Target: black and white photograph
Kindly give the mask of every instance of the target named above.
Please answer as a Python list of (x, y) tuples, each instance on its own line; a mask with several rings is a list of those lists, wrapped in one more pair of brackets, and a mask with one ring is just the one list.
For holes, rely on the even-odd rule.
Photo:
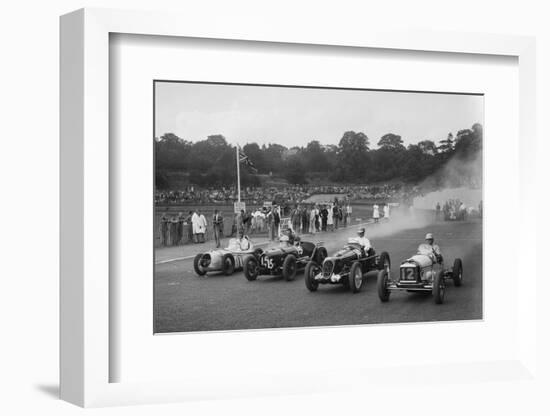
[(484, 95), (480, 93), (376, 90), (306, 86), (241, 84), (160, 80), (153, 81), (154, 145), (154, 333), (215, 331), (476, 320), (483, 319), (483, 155)]

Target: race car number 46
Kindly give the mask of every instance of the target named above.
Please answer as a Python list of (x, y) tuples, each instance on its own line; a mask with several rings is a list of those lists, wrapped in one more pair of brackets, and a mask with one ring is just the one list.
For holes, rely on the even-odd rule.
[(272, 269), (274, 265), (273, 263), (273, 259), (264, 257), (262, 260), (263, 265), (269, 269)]

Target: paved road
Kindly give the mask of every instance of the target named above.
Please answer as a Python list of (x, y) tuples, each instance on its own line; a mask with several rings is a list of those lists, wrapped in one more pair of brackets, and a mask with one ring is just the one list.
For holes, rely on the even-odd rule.
[[(353, 294), (339, 285), (320, 285), (318, 292), (310, 293), (305, 287), (303, 274), (299, 274), (294, 281), (288, 282), (279, 277), (259, 277), (257, 281), (248, 282), (240, 270), (231, 276), (216, 274), (198, 278), (193, 272), (192, 261), (188, 260), (156, 265), (155, 282), (155, 332), (172, 332), (293, 327), (335, 325), (478, 319), (482, 318), (482, 224), (478, 220), (461, 223), (441, 223), (410, 229), (401, 229), (406, 225), (393, 223), (368, 228), (366, 232), (378, 251), (389, 251), (392, 262), (392, 273), (396, 273), (399, 263), (414, 253), (426, 232), (433, 232), (450, 267), (455, 257), (461, 257), (464, 265), (464, 286), (456, 288), (449, 283), (444, 305), (435, 305), (431, 296), (417, 293), (393, 292), (388, 303), (381, 303), (377, 296), (375, 278), (368, 278), (360, 293)], [(322, 236), (325, 241), (329, 254), (340, 248), (347, 237), (354, 234), (354, 230), (348, 229)]]

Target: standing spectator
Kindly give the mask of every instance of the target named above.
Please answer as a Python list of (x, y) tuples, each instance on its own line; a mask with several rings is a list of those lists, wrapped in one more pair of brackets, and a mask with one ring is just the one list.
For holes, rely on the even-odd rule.
[(215, 209), (212, 221), (214, 237), (216, 245), (216, 249), (220, 247), (220, 238), (223, 232), (223, 219), (218, 210), (216, 209)]
[(193, 240), (193, 234), (192, 219), (193, 211), (189, 211), (185, 221), (186, 222), (187, 234), (187, 241), (185, 242), (192, 242)]
[(301, 221), (302, 233), (306, 233), (308, 232), (309, 218), (309, 212), (306, 206), (305, 205), (302, 207), (301, 214)]
[(234, 212), (232, 226), (230, 236), (232, 237), (238, 235), (238, 227), (240, 219), (240, 215), (235, 213)]
[(179, 212), (178, 217), (177, 234), (178, 238), (177, 239), (177, 243), (178, 245), (183, 244), (184, 226), (185, 218), (182, 212)]
[(281, 219), (280, 214), (280, 210), (278, 206), (275, 206), (274, 208), (273, 231), (274, 236), (276, 235), (278, 239), (278, 237), (280, 233), (280, 228), (279, 230), (280, 225), (280, 221)]
[(192, 227), (193, 239), (194, 243), (199, 243), (199, 236), (200, 226), (199, 215), (197, 211), (195, 210), (192, 215), (191, 219)]
[(178, 230), (179, 220), (178, 216), (173, 216), (170, 221), (170, 229), (171, 241), (171, 245), (175, 245), (174, 246), (178, 244)]
[(312, 204), (311, 209), (309, 215), (309, 233), (313, 234), (316, 230), (315, 221), (316, 223), (316, 212), (314, 204), (313, 206)]
[(321, 220), (321, 229), (322, 231), (326, 231), (327, 229), (327, 222), (328, 214), (327, 206), (323, 206), (323, 207), (320, 212)]
[(273, 241), (274, 237), (274, 215), (272, 209), (273, 208), (268, 208), (268, 210), (266, 216), (266, 222), (268, 234), (268, 239)]
[(384, 219), (387, 221), (389, 221), (390, 217), (390, 207), (388, 203), (387, 202), (384, 206)]
[(199, 239), (201, 243), (205, 243), (205, 237), (207, 230), (207, 223), (208, 225), (206, 218), (203, 213), (199, 210)]
[(380, 214), (379, 211), (379, 206), (376, 204), (374, 204), (373, 207), (373, 218), (375, 223), (379, 223)]
[(168, 220), (166, 216), (166, 214), (163, 214), (160, 220), (160, 242), (161, 246), (166, 246), (167, 244), (167, 236)]
[(320, 210), (318, 205), (315, 205), (315, 228), (316, 232), (320, 232)]
[(332, 213), (334, 226), (333, 227), (334, 229), (338, 229), (339, 222), (339, 218), (338, 211), (339, 210), (338, 205), (334, 205), (332, 208)]
[(300, 206), (296, 205), (295, 205), (291, 212), (290, 219), (291, 225), (293, 229), (294, 230), (298, 231), (300, 228), (300, 224), (301, 220), (300, 215)]
[(441, 206), (439, 202), (437, 202), (436, 207), (436, 221), (438, 221), (440, 220), (441, 212)]
[(244, 230), (245, 235), (248, 235), (250, 232), (252, 217), (246, 210), (241, 210), (242, 229)]
[(346, 214), (347, 222), (351, 225), (352, 208), (350, 204), (348, 203), (346, 207)]
[(327, 227), (329, 231), (334, 231), (334, 216), (333, 211), (334, 213), (334, 207), (332, 206), (330, 207), (328, 207), (327, 214)]

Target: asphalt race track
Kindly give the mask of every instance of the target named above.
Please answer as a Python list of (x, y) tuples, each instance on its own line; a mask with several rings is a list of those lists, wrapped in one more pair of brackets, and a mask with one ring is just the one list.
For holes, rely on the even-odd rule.
[[(242, 271), (238, 271), (231, 276), (211, 274), (198, 278), (193, 271), (192, 259), (155, 265), (155, 332), (174, 332), (340, 325), (482, 319), (482, 224), (479, 219), (465, 222), (441, 222), (413, 229), (404, 229), (391, 223), (367, 227), (367, 235), (378, 252), (389, 251), (392, 263), (392, 274), (396, 274), (400, 262), (414, 254), (418, 245), (422, 242), (426, 232), (433, 232), (442, 250), (448, 268), (456, 257), (462, 257), (464, 269), (464, 285), (457, 288), (449, 280), (444, 304), (436, 306), (431, 295), (419, 293), (393, 292), (388, 303), (381, 303), (376, 291), (376, 278), (369, 274), (360, 293), (353, 294), (340, 285), (320, 285), (317, 292), (310, 293), (305, 287), (303, 273), (299, 273), (294, 281), (288, 282), (280, 277), (263, 276), (252, 282), (247, 281)], [(311, 238), (304, 236), (305, 241), (323, 240), (330, 255), (344, 244), (349, 236), (355, 235), (355, 227)]]

